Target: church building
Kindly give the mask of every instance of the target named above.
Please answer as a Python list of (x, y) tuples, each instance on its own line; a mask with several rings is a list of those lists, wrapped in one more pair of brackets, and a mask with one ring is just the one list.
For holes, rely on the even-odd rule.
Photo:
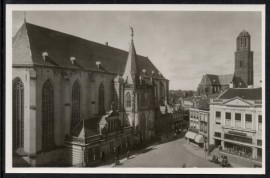
[(129, 52), (111, 47), (107, 43), (101, 44), (25, 22), (13, 38), (12, 61), (13, 94), (12, 101), (13, 127), (13, 166), (16, 166), (16, 161), (22, 159), (33, 166), (40, 166), (51, 162), (55, 160), (64, 159), (67, 164), (75, 166), (90, 166), (102, 160), (111, 156), (113, 152), (130, 148), (134, 145), (141, 143), (146, 143), (155, 136), (155, 121), (160, 116), (155, 113), (160, 112), (160, 106), (164, 106), (168, 97), (169, 82), (153, 64), (148, 57), (137, 55), (133, 39), (133, 29)]
[(198, 86), (197, 91), (198, 95), (209, 95), (222, 92), (229, 88), (248, 88), (249, 86), (253, 86), (253, 52), (250, 47), (251, 45), (251, 37), (249, 33), (247, 31), (243, 30), (239, 35), (236, 40), (235, 64), (235, 70), (234, 74), (222, 75), (206, 74), (202, 77), (201, 81)]

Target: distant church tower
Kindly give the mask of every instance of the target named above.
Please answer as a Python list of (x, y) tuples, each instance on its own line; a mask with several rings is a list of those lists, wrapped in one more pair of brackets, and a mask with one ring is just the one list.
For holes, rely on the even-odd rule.
[(251, 38), (250, 34), (247, 31), (243, 30), (239, 35), (237, 38), (236, 43), (237, 49), (235, 53), (235, 76), (237, 77), (241, 77), (242, 79), (246, 84), (247, 85), (253, 85), (253, 51), (250, 50)]

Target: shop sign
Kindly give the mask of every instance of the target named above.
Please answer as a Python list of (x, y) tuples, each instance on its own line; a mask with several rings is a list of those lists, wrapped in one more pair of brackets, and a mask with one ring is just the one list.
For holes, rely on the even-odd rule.
[(229, 134), (241, 136), (245, 136), (246, 138), (247, 134), (247, 133), (238, 132), (232, 131), (228, 131)]

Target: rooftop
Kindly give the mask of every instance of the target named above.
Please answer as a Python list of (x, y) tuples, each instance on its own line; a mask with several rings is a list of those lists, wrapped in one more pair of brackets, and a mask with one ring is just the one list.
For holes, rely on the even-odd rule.
[(235, 97), (239, 97), (245, 100), (262, 100), (262, 88), (229, 88), (216, 99), (231, 99)]

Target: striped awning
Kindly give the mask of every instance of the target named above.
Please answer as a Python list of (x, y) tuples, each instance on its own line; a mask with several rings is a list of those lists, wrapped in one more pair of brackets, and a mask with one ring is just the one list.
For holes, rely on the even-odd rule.
[(204, 143), (204, 139), (202, 135), (197, 135), (195, 138), (195, 142), (200, 143)]
[(197, 134), (193, 132), (188, 131), (185, 136), (186, 137), (194, 140)]

